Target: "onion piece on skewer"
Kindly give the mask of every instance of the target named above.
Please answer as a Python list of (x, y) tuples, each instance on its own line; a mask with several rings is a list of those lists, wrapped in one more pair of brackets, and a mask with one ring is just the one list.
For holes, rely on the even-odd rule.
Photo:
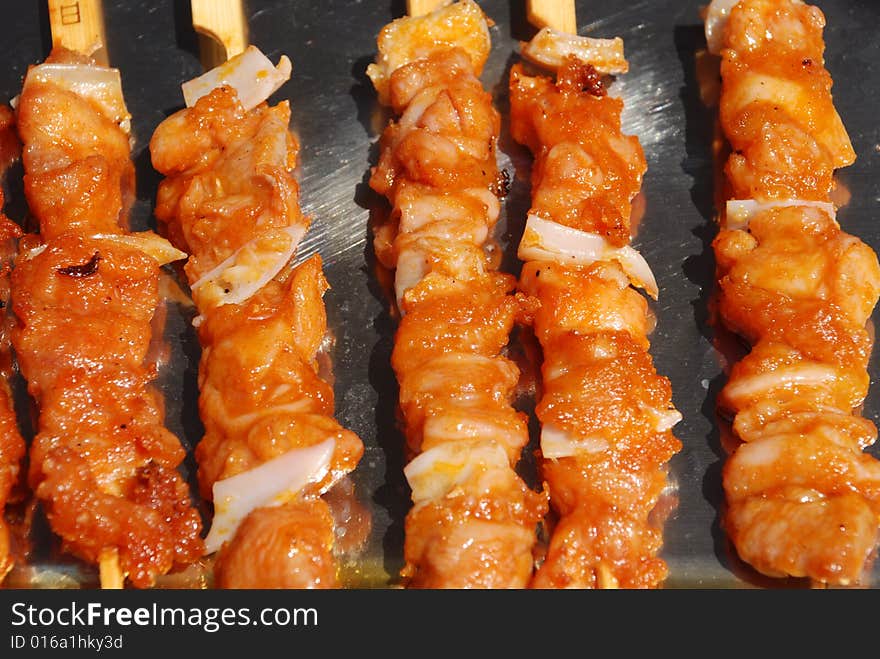
[(480, 475), (489, 475), (493, 472), (506, 473), (510, 468), (506, 451), (498, 444), (477, 439), (442, 443), (418, 455), (405, 467), (404, 472), (412, 491), (412, 499), (415, 504), (425, 501), (441, 499), (461, 485)]
[(202, 97), (210, 93), (213, 89), (228, 85), (235, 89), (245, 110), (251, 110), (267, 99), (289, 79), (292, 71), (292, 64), (287, 56), (282, 55), (277, 66), (273, 66), (270, 60), (255, 46), (249, 46), (245, 51), (206, 73), (181, 85), (182, 90), (187, 107), (192, 107)]
[[(269, 231), (241, 247), (214, 268), (200, 277), (191, 287), (194, 299), (203, 316), (206, 310), (226, 304), (240, 304), (251, 297), (278, 274), (291, 259), (306, 231), (303, 225), (294, 225), (283, 229)], [(197, 326), (201, 321), (201, 314), (194, 322)]]
[(137, 249), (154, 258), (161, 266), (187, 258), (187, 254), (173, 246), (169, 241), (152, 231), (145, 231), (128, 234), (97, 234), (91, 237), (96, 240), (100, 240), (118, 244)]
[[(96, 241), (103, 241), (139, 250), (155, 259), (161, 266), (187, 258), (187, 254), (173, 246), (169, 241), (152, 231), (144, 231), (127, 234), (95, 234), (89, 238)], [(24, 251), (21, 258), (28, 260), (35, 258), (45, 250), (49, 243), (43, 243)]]
[(618, 262), (633, 284), (643, 289), (655, 300), (658, 296), (658, 286), (649, 265), (638, 251), (627, 245), (620, 247), (614, 247), (601, 235), (586, 232), (543, 219), (530, 213), (518, 251), (518, 257), (524, 261), (537, 260), (551, 260), (564, 265), (569, 264), (588, 265), (596, 261), (611, 260)]
[(706, 9), (705, 24), (705, 32), (708, 51), (713, 54), (720, 55), (723, 45), (723, 34), (731, 10), (741, 0), (713, 0)]
[(791, 389), (795, 387), (814, 387), (829, 386), (842, 378), (835, 367), (816, 364), (777, 368), (771, 372), (754, 375), (742, 376), (730, 381), (725, 387), (724, 392), (725, 397), (729, 399), (753, 399), (779, 389)]
[[(556, 459), (584, 454), (597, 453), (608, 450), (610, 446), (608, 440), (599, 436), (580, 436), (566, 431), (551, 424), (545, 423), (542, 428), (540, 441), (543, 458)], [(654, 432), (661, 433), (671, 430), (683, 418), (681, 413), (675, 409), (659, 409), (646, 407), (642, 410), (651, 418)]]
[(293, 498), (310, 484), (320, 482), (328, 472), (335, 445), (333, 438), (305, 448), (291, 450), (254, 468), (226, 479), (216, 481), (213, 486), (213, 498), (215, 509), (213, 522), (205, 543), (206, 555), (220, 549), (224, 542), (232, 538), (239, 525), (251, 511), (259, 507), (280, 505)]
[(25, 79), (24, 86), (35, 83), (56, 85), (96, 104), (104, 115), (118, 125), (126, 134), (130, 134), (130, 115), (124, 101), (119, 69), (83, 64), (44, 63), (30, 68)]
[(599, 39), (564, 33), (546, 26), (540, 30), (531, 41), (522, 43), (521, 54), (534, 63), (556, 70), (562, 67), (567, 58), (573, 56), (583, 62), (591, 64), (600, 74), (620, 74), (628, 72), (628, 63), (625, 58), (623, 40), (619, 37), (611, 39)]
[(760, 201), (752, 199), (745, 200), (737, 199), (726, 201), (725, 228), (729, 230), (740, 230), (748, 228), (750, 221), (755, 215), (774, 208), (787, 207), (806, 207), (815, 208), (825, 211), (832, 219), (836, 219), (836, 210), (833, 204), (828, 202), (797, 200), (782, 200)]
[(540, 443), (542, 456), (546, 459), (555, 459), (574, 456), (580, 454), (598, 453), (607, 450), (610, 446), (606, 439), (599, 437), (578, 437), (549, 424), (544, 424), (541, 431)]

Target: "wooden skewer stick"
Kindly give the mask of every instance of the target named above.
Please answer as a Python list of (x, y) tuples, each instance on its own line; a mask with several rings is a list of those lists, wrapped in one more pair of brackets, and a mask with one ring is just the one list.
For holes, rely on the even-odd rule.
[(191, 0), (192, 22), (194, 28), (200, 37), (200, 54), (202, 62), (206, 69), (214, 68), (244, 51), (248, 43), (247, 24), (244, 13), (243, 0)]
[(102, 0), (48, 0), (49, 14), (53, 47), (62, 46), (94, 58), (97, 63), (106, 66), (110, 64), (106, 46), (106, 38)]
[[(100, 65), (109, 66), (109, 59), (106, 47), (106, 36), (102, 0), (48, 0), (50, 24), (53, 46), (61, 46), (84, 54), (91, 57)], [(101, 587), (105, 589), (122, 589), (126, 576), (121, 569), (117, 548), (109, 547), (102, 550), (99, 557), (99, 568)]]
[(102, 550), (99, 559), (99, 569), (101, 589), (123, 589), (124, 585), (125, 577), (121, 569), (117, 550), (115, 547)]
[(599, 565), (597, 572), (597, 584), (599, 589), (619, 589), (619, 583), (612, 573), (611, 570), (606, 563), (602, 562)]
[(433, 11), (441, 7), (451, 4), (451, 0), (407, 0), (407, 14), (410, 16), (419, 16), (431, 13)]
[(527, 17), (530, 23), (539, 29), (547, 27), (571, 34), (577, 34), (576, 8), (574, 0), (527, 0)]

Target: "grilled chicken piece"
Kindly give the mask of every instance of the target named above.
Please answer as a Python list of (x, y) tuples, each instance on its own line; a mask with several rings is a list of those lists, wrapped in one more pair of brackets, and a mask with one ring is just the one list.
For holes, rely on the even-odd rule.
[(667, 484), (667, 462), (682, 446), (670, 430), (681, 417), (672, 405), (670, 381), (656, 373), (648, 349), (653, 322), (646, 299), (630, 285), (640, 285), (656, 296), (656, 285), (644, 260), (630, 247), (632, 203), (647, 165), (638, 138), (621, 134), (622, 100), (609, 97), (594, 67), (571, 56), (562, 60), (555, 79), (527, 75), (522, 65), (514, 65), (510, 78), (512, 135), (533, 152), (532, 207), (518, 254), (525, 262), (518, 287), (536, 301), (532, 322), (543, 353), (541, 394), (535, 411), (542, 425), (540, 467), (556, 517), (545, 559), (530, 585), (537, 588), (648, 588), (660, 586), (668, 571), (659, 554), (662, 544), (662, 528), (651, 514)]
[(720, 278), (718, 311), (726, 325), (752, 343), (750, 354), (734, 365), (718, 400), (719, 409), (732, 418), (734, 432), (748, 444), (737, 449), (724, 467), (724, 484), (729, 504), (724, 524), (743, 559), (771, 576), (807, 576), (822, 582), (845, 584), (857, 582), (876, 541), (876, 504), (869, 474), (877, 470), (877, 461), (861, 451), (876, 440), (876, 429), (870, 421), (852, 416), (867, 395), (869, 380), (867, 366), (872, 340), (864, 326), (880, 294), (880, 267), (873, 251), (858, 239), (843, 232), (829, 214), (813, 207), (793, 206), (766, 210), (752, 217), (748, 230), (722, 230), (714, 241)]
[[(156, 214), (175, 243), (191, 255), (184, 269), (199, 313), (195, 321), (202, 350), (199, 372), (199, 410), (206, 432), (196, 448), (201, 496), (214, 502), (214, 521), (206, 541), (208, 552), (219, 551), (215, 567), (215, 584), (225, 588), (329, 588), (338, 586), (334, 536), (335, 521), (320, 496), (356, 467), (364, 451), (361, 439), (335, 421), (333, 387), (319, 375), (319, 358), (328, 334), (323, 296), (328, 288), (319, 255), (297, 264), (294, 253), (311, 222), (300, 211), (298, 186), (293, 176), (299, 144), (289, 129), (290, 107), (286, 101), (272, 107), (261, 101), (246, 111), (235, 88), (220, 85), (159, 125), (150, 142), (153, 166), (166, 177), (159, 186)], [(242, 66), (244, 58), (223, 65)]]
[(824, 66), (824, 16), (818, 7), (791, 0), (744, 0), (732, 8), (724, 30), (721, 72), (720, 123), (733, 151), (724, 170), (731, 185), (733, 198), (825, 200), (832, 186), (833, 169), (853, 164), (855, 155), (842, 121), (833, 104), (831, 93), (831, 76)]
[(164, 402), (152, 383), (158, 370), (147, 358), (153, 316), (159, 304), (160, 266), (183, 255), (152, 233), (128, 234), (127, 212), (134, 194), (134, 170), (129, 151), (129, 124), (118, 73), (58, 47), (44, 63), (29, 69), (17, 108), (17, 125), (23, 145), (26, 196), (41, 233), (24, 239), (12, 278), (12, 302), (17, 321), (12, 338), (22, 372), (40, 409), (38, 431), (31, 446), (29, 482), (42, 503), (53, 530), (61, 536), (65, 548), (88, 561), (98, 563), (107, 550), (116, 550), (122, 572), (138, 587), (146, 587), (177, 564), (189, 563), (202, 554), (201, 520), (190, 499), (190, 492), (177, 470), (185, 455), (178, 439), (163, 426)]
[(500, 206), (495, 194), (500, 180), (495, 153), (501, 119), (478, 78), (490, 48), (486, 19), (476, 2), (464, 0), (424, 16), (397, 19), (379, 33), (377, 61), (367, 69), (381, 100), (398, 116), (382, 133), (380, 158), (370, 177), (371, 188), (387, 197), (392, 207), (390, 222), (376, 230), (375, 250), (383, 265), (395, 271), (396, 298), (401, 317), (391, 361), (400, 386), (400, 412), (407, 443), (406, 475), (412, 491), (413, 506), (406, 518), (404, 583), (411, 588), (521, 588), (531, 580), (536, 527), (546, 510), (546, 495), (532, 491), (514, 471), (528, 438), (527, 418), (511, 406), (520, 371), (503, 355), (521, 305), (513, 295), (514, 278), (496, 273), (488, 248)]
[(719, 412), (733, 421), (733, 432), (741, 441), (723, 467), (723, 485), (727, 500), (722, 523), (741, 558), (769, 576), (806, 577), (825, 584), (850, 585), (858, 583), (876, 546), (878, 522), (877, 460), (862, 451), (877, 439), (874, 424), (856, 415), (869, 389), (867, 366), (873, 340), (865, 326), (880, 296), (880, 265), (874, 250), (839, 227), (829, 197), (834, 169), (851, 164), (856, 156), (831, 98), (831, 74), (824, 68), (823, 15), (819, 8), (791, 0), (743, 0), (733, 5), (725, 19), (717, 1), (709, 8), (707, 30), (721, 57), (720, 125), (733, 150), (725, 169), (733, 198), (722, 215), (722, 229), (714, 241), (718, 282), (718, 313), (723, 323), (751, 344), (750, 352), (730, 368), (729, 379), (718, 399)]
[[(9, 379), (13, 376), (13, 363), (11, 350), (10, 319), (4, 313), (0, 326), (0, 584), (13, 565), (15, 559), (11, 552), (9, 531), (3, 516), (4, 509), (14, 487), (18, 483), (21, 461), (25, 454), (26, 447), (19, 428)], [(0, 212), (0, 258), (2, 262), (0, 269), (0, 302), (5, 311), (9, 306), (11, 288), (9, 276), (16, 249), (17, 240), (21, 235), (20, 227)], [(0, 140), (5, 139), (8, 131), (12, 130), (12, 114), (0, 113)], [(0, 190), (0, 209), (4, 204), (4, 197)]]

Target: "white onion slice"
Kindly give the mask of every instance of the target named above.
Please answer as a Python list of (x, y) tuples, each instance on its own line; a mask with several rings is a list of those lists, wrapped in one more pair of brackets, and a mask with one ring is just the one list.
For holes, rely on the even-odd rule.
[(523, 442), (523, 434), (525, 430), (510, 424), (492, 414), (476, 414), (471, 410), (460, 408), (456, 411), (448, 411), (443, 414), (430, 416), (425, 422), (423, 429), (422, 447), (426, 450), (433, 445), (464, 440), (471, 440), (490, 437), (501, 445), (518, 452)]
[[(285, 265), (290, 261), (306, 231), (303, 225), (294, 225), (286, 228), (269, 231), (247, 243), (214, 268), (200, 277), (191, 287), (194, 299), (202, 314), (208, 309), (227, 304), (239, 304), (247, 300), (278, 274)], [(201, 315), (197, 321), (201, 322)]]
[(126, 234), (95, 234), (92, 239), (119, 244), (139, 250), (155, 259), (161, 266), (187, 258), (187, 254), (176, 248), (167, 240), (152, 231), (145, 231)]
[(588, 265), (597, 261), (617, 261), (635, 286), (643, 288), (652, 298), (657, 299), (658, 289), (655, 279), (650, 267), (640, 253), (630, 246), (615, 247), (600, 235), (586, 232), (543, 219), (533, 214), (529, 214), (524, 233), (517, 252), (521, 260), (550, 260), (564, 265), (569, 264)]
[(599, 39), (575, 35), (559, 31), (549, 27), (544, 27), (528, 42), (523, 44), (521, 50), (523, 55), (533, 62), (554, 70), (561, 68), (567, 57), (572, 56), (587, 64), (591, 65), (601, 74), (619, 74), (628, 72), (628, 63), (624, 57), (624, 41), (618, 37), (611, 39)]
[(837, 370), (831, 367), (812, 364), (777, 369), (772, 372), (742, 377), (736, 379), (727, 384), (723, 392), (725, 397), (730, 399), (747, 398), (753, 398), (766, 392), (781, 387), (804, 386), (815, 386), (835, 382), (839, 376)]
[(44, 251), (48, 247), (48, 243), (43, 243), (26, 251), (22, 256), (25, 260), (30, 260), (36, 257)]
[[(543, 457), (551, 459), (570, 457), (586, 453), (597, 453), (607, 450), (610, 446), (609, 442), (601, 437), (577, 437), (550, 424), (544, 424), (541, 431), (540, 445)], [(659, 410), (646, 407), (642, 409), (651, 417), (654, 432), (661, 433), (669, 430), (682, 420), (682, 415), (677, 409)]]
[(652, 421), (654, 431), (660, 433), (670, 430), (683, 418), (682, 414), (675, 408), (667, 409), (660, 409), (648, 406), (641, 405), (640, 408)]
[(328, 472), (336, 441), (331, 438), (321, 443), (304, 448), (291, 450), (254, 468), (232, 477), (215, 482), (213, 486), (214, 516), (211, 528), (205, 540), (206, 555), (216, 551), (233, 536), (240, 524), (252, 510), (260, 507), (281, 505), (295, 496), (310, 484), (319, 482)]
[(705, 33), (708, 51), (713, 54), (720, 55), (724, 45), (723, 39), (724, 35), (724, 31), (730, 12), (734, 6), (738, 4), (741, 0), (712, 0), (706, 11), (705, 22)]
[[(203, 400), (203, 404), (217, 410), (220, 423), (225, 432), (241, 432), (247, 429), (257, 421), (267, 416), (307, 413), (311, 411), (313, 403), (309, 398), (305, 397), (294, 402), (261, 408), (255, 412), (237, 415), (230, 413), (225, 404), (223, 397), (214, 386), (206, 385), (200, 395)], [(274, 396), (279, 397), (277, 388)]]
[(656, 432), (665, 432), (672, 429), (673, 427), (683, 419), (683, 415), (676, 409), (670, 409), (672, 410), (654, 411), (654, 417), (655, 425), (654, 427)]
[[(145, 231), (128, 234), (96, 234), (88, 238), (92, 240), (109, 242), (139, 250), (155, 259), (160, 266), (179, 260), (187, 258), (187, 254), (176, 248), (167, 240), (152, 231)], [(42, 243), (26, 252), (22, 257), (26, 260), (32, 259), (44, 251), (49, 243)]]
[(126, 134), (130, 133), (130, 116), (124, 101), (120, 75), (118, 69), (86, 64), (74, 64), (44, 63), (30, 68), (25, 79), (25, 88), (30, 82), (47, 83), (57, 85), (98, 105), (105, 116), (119, 126)]
[(747, 229), (752, 218), (759, 213), (775, 208), (786, 207), (804, 207), (817, 208), (826, 212), (831, 218), (836, 220), (836, 210), (833, 204), (828, 202), (793, 200), (775, 200), (769, 201), (747, 200), (728, 200), (726, 203), (725, 228), (729, 230), (742, 230)]
[(202, 97), (207, 95), (216, 88), (227, 86), (234, 88), (245, 110), (252, 109), (267, 99), (289, 79), (292, 71), (292, 65), (287, 55), (282, 55), (277, 66), (273, 66), (270, 60), (257, 48), (251, 45), (242, 52), (219, 66), (194, 79), (183, 83), (181, 87), (187, 107), (191, 107)]
[(473, 441), (459, 440), (438, 445), (420, 454), (405, 467), (404, 472), (412, 491), (412, 499), (414, 503), (442, 498), (458, 486), (468, 481), (479, 470), (490, 471), (497, 470), (510, 471), (510, 466), (506, 453), (503, 448), (494, 442), (488, 443), (482, 440)]
[(549, 424), (544, 424), (541, 431), (540, 445), (543, 457), (550, 459), (557, 459), (585, 453), (597, 453), (607, 450), (610, 445), (606, 439), (599, 437), (590, 437), (576, 438), (570, 434)]
[(402, 316), (405, 312), (403, 306), (403, 299), (406, 291), (415, 286), (425, 277), (428, 272), (428, 265), (425, 257), (421, 252), (411, 249), (407, 249), (402, 251), (398, 256), (395, 274), (395, 290), (398, 307)]

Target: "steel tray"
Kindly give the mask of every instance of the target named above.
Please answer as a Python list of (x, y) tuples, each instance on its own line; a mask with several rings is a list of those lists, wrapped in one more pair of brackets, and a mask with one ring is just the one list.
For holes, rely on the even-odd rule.
[[(294, 129), (302, 141), (300, 175), (303, 209), (314, 221), (302, 250), (321, 253), (331, 288), (325, 299), (336, 342), (333, 352), (338, 419), (361, 436), (367, 448), (354, 477), (355, 489), (372, 522), (365, 546), (346, 566), (346, 585), (359, 588), (394, 587), (402, 564), (403, 523), (410, 497), (402, 472), (402, 439), (395, 417), (397, 386), (389, 364), (395, 322), (377, 275), (368, 226), (372, 210), (380, 213), (384, 203), (366, 185), (369, 167), (376, 161), (375, 141), (386, 119), (363, 71), (374, 56), (376, 34), (385, 23), (404, 12), (404, 3), (332, 0), (246, 1), (251, 40), (275, 60), (284, 52), (294, 61), (293, 77), (272, 100), (291, 99)], [(737, 561), (719, 528), (720, 470), (724, 456), (714, 416), (714, 400), (725, 378), (707, 321), (707, 302), (713, 287), (713, 165), (711, 151), (714, 113), (700, 102), (694, 59), (704, 45), (698, 0), (646, 0), (628, 3), (577, 2), (580, 34), (624, 37), (630, 72), (616, 80), (611, 91), (625, 99), (624, 129), (640, 138), (649, 163), (643, 190), (646, 211), (634, 243), (654, 269), (660, 289), (652, 351), (658, 371), (671, 379), (675, 403), (685, 418), (675, 429), (685, 448), (670, 463), (678, 502), (666, 524), (663, 555), (671, 568), (666, 588), (807, 587), (806, 580), (768, 580)], [(155, 225), (150, 212), (159, 178), (149, 164), (148, 141), (156, 125), (182, 105), (180, 83), (203, 72), (187, 9), (188, 1), (144, 0), (137, 2), (104, 0), (111, 63), (121, 69), (126, 100), (133, 117), (139, 195), (132, 220), (137, 229)], [(856, 164), (839, 172), (839, 183), (852, 197), (839, 213), (840, 225), (879, 250), (880, 228), (872, 210), (880, 199), (880, 128), (875, 104), (880, 104), (880, 41), (876, 37), (880, 6), (875, 0), (819, 0), (826, 17), (827, 67), (835, 80), (834, 97), (858, 156)], [(518, 42), (530, 35), (521, 1), (482, 0), (481, 4), (496, 24), (491, 31), (493, 48), (483, 76), (505, 118), (501, 143), (502, 165), (515, 174), (497, 234), (504, 251), (503, 268), (519, 272), (514, 253), (528, 206), (528, 154), (510, 139), (506, 124), (508, 70), (517, 59)], [(169, 425), (190, 448), (202, 434), (196, 408), (198, 350), (185, 307), (170, 305), (167, 334), (172, 358), (162, 377)], [(0, 95), (16, 96), (28, 64), (42, 60), (49, 51), (48, 19), (43, 0), (8, 5), (0, 26)], [(95, 571), (37, 542), (29, 565), (16, 567), (5, 583), (10, 587), (94, 587)], [(7, 210), (16, 221), (25, 219), (19, 168), (8, 175)], [(876, 422), (880, 411), (880, 387), (874, 386), (864, 405), (864, 414)], [(165, 587), (205, 584), (190, 571), (189, 576), (163, 579)], [(877, 379), (879, 360), (871, 359), (871, 380)], [(878, 583), (876, 569), (868, 586)], [(192, 477), (192, 457), (185, 464)]]

